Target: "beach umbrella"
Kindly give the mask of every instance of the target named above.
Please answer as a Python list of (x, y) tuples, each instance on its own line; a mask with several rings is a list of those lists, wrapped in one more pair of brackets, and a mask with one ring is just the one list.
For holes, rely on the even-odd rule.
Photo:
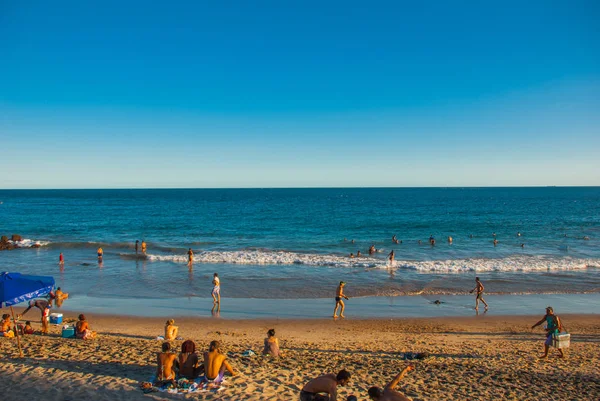
[[(18, 273), (5, 272), (0, 274), (0, 307), (10, 306), (13, 322), (17, 325), (12, 306), (16, 304), (28, 301), (37, 297), (43, 296), (51, 292), (55, 284), (54, 278), (50, 276), (39, 276), (25, 275)], [(23, 357), (18, 330), (15, 329), (20, 356)]]

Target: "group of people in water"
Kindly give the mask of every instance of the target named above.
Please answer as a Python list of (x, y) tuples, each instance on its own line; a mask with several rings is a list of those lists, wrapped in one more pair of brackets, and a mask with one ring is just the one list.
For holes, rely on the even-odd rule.
[[(372, 244), (368, 250), (368, 254), (372, 255), (380, 251)], [(403, 241), (398, 239), (396, 235), (393, 235), (391, 240), (393, 244), (403, 244)], [(428, 240), (429, 245), (434, 246), (436, 245), (436, 240), (432, 233)], [(359, 249), (356, 254), (350, 253), (349, 257), (352, 258), (360, 257), (363, 255)], [(495, 232), (491, 234), (493, 238), (492, 242), (495, 247), (498, 243)], [(388, 260), (393, 261), (394, 251), (392, 250), (388, 256)], [(448, 236), (447, 239), (448, 244), (453, 244), (453, 240), (454, 240), (452, 236)], [(420, 246), (422, 244), (422, 240), (418, 239), (417, 242)], [(524, 249), (525, 244), (521, 242), (520, 247)], [(517, 237), (521, 237), (521, 233), (517, 232)], [(471, 240), (474, 236), (470, 233), (469, 237)], [(352, 244), (356, 243), (354, 239), (350, 240)], [(344, 242), (348, 242), (348, 239), (344, 237)]]

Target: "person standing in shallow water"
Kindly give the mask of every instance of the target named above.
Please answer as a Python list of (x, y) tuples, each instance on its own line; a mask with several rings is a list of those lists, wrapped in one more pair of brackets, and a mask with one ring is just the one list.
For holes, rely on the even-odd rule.
[(193, 258), (194, 254), (191, 248), (190, 247), (187, 253), (188, 255), (188, 266), (191, 266), (193, 262)]
[(340, 312), (340, 316), (341, 318), (345, 318), (344, 314), (345, 306), (344, 301), (343, 303), (342, 298), (346, 299), (346, 300), (350, 299), (345, 295), (344, 296), (343, 290), (346, 283), (344, 281), (340, 281), (336, 291), (336, 295), (335, 300), (336, 302), (333, 315), (333, 319), (338, 317), (337, 312), (338, 308), (341, 307)]
[(469, 292), (472, 293), (476, 290), (476, 305), (475, 310), (478, 310), (479, 301), (481, 300), (481, 302), (485, 305), (485, 309), (487, 310), (489, 306), (483, 298), (482, 295), (484, 290), (484, 286), (483, 285), (480, 281), (479, 277), (476, 277), (476, 287), (472, 290)]
[(139, 244), (139, 240), (136, 240), (135, 245), (135, 251), (136, 255), (138, 254)]
[(213, 288), (211, 294), (213, 298), (213, 304), (219, 304), (219, 308), (220, 306), (220, 280), (218, 276), (218, 273), (214, 273), (212, 282), (213, 286)]

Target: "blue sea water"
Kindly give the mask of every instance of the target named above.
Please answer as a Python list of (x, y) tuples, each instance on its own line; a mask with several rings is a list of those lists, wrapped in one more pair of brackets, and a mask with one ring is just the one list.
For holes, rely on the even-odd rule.
[[(134, 298), (210, 298), (212, 273), (220, 273), (223, 297), (246, 298), (331, 298), (338, 281), (347, 281), (347, 292), (354, 296), (380, 296), (464, 294), (473, 287), (474, 275), (480, 275), (489, 294), (537, 293), (579, 293), (600, 292), (600, 187), (549, 188), (367, 188), (295, 189), (153, 189), (131, 190), (0, 190), (0, 235), (22, 234), (21, 249), (0, 252), (0, 270), (54, 275), (59, 285), (76, 297), (129, 299)], [(135, 239), (148, 242), (147, 255), (134, 255)], [(193, 268), (187, 268), (187, 248), (195, 251)], [(96, 247), (104, 248), (103, 262), (97, 263)], [(393, 265), (385, 259), (391, 249), (397, 254)], [(64, 268), (57, 265), (60, 251), (66, 256)], [(367, 255), (370, 244), (380, 249), (374, 256)], [(351, 259), (347, 256), (360, 250), (364, 257)], [(430, 234), (436, 238), (435, 247), (428, 244)], [(393, 234), (403, 243), (392, 243)]]

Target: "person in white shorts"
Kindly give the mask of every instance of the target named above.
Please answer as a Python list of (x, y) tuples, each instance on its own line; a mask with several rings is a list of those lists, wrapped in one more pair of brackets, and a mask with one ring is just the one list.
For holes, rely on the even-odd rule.
[(211, 294), (213, 298), (213, 304), (219, 304), (220, 306), (220, 280), (217, 273), (214, 273), (213, 282), (212, 280), (213, 288)]

